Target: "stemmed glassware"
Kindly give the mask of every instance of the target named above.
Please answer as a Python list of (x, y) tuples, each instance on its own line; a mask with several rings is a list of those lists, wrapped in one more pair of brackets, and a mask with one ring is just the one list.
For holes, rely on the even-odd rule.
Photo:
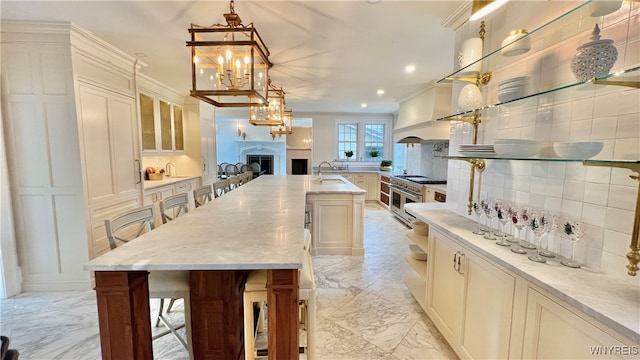
[(479, 235), (483, 235), (486, 233), (482, 228), (481, 223), (481, 219), (483, 215), (483, 210), (481, 206), (481, 204), (476, 201), (474, 201), (472, 206), (475, 214), (477, 218), (478, 228), (471, 233)]
[(517, 242), (517, 248), (511, 248), (512, 252), (520, 254), (524, 254), (528, 253), (522, 248), (520, 237), (523, 229), (528, 224), (529, 216), (529, 208), (525, 206), (522, 205), (518, 206), (513, 206), (512, 209), (511, 219), (514, 226), (516, 228), (517, 234), (516, 238)]
[(538, 245), (538, 249), (535, 255), (528, 256), (528, 259), (532, 261), (542, 263), (546, 263), (546, 259), (540, 255), (541, 242), (542, 238), (550, 232), (553, 228), (554, 219), (549, 213), (541, 210), (532, 212), (529, 218), (529, 223), (531, 228), (533, 232), (536, 237)]
[[(539, 243), (538, 250), (538, 255), (549, 258), (555, 258), (555, 254), (549, 251), (550, 243), (550, 239), (548, 236), (544, 248), (541, 243)], [(551, 228), (546, 234), (553, 233), (557, 226), (557, 218), (552, 212), (545, 211), (545, 215), (549, 220)]]
[(496, 240), (493, 229), (492, 224), (493, 220), (497, 215), (497, 211), (494, 200), (489, 202), (485, 202), (483, 209), (485, 216), (488, 220), (488, 232), (484, 237), (485, 239), (490, 240)]
[(501, 226), (501, 236), (500, 240), (495, 244), (501, 246), (510, 247), (512, 244), (506, 241), (508, 235), (505, 230), (506, 225), (511, 219), (511, 208), (508, 202), (499, 200), (495, 202), (494, 206), (496, 210), (498, 219)]
[(562, 233), (566, 235), (572, 242), (571, 260), (562, 260), (561, 263), (562, 265), (573, 268), (580, 268), (581, 266), (578, 262), (574, 261), (575, 253), (575, 246), (576, 244), (584, 234), (584, 226), (583, 222), (579, 220), (566, 218), (563, 223)]

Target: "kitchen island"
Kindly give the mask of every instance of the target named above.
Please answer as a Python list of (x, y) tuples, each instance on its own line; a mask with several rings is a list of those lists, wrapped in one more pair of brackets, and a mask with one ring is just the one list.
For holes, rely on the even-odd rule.
[(302, 267), (306, 193), (352, 192), (354, 186), (348, 183), (338, 182), (317, 183), (314, 176), (262, 176), (238, 188), (89, 262), (84, 268), (95, 272), (101, 342), (103, 359), (148, 359), (152, 358), (147, 283), (148, 271), (190, 271), (190, 293), (193, 358), (198, 359), (237, 359), (243, 355), (242, 324), (242, 292), (248, 271), (262, 269), (268, 270), (269, 332), (269, 357), (281, 359), (298, 359), (298, 269)]

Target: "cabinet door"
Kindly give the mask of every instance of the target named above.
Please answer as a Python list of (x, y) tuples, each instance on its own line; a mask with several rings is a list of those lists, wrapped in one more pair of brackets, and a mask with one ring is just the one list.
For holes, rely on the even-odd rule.
[(464, 278), (454, 267), (454, 261), (457, 257), (461, 249), (459, 245), (452, 241), (436, 230), (431, 229), (429, 236), (429, 253), (427, 289), (427, 314), (445, 337), (452, 345), (457, 343), (460, 332), (461, 334), (464, 282)]
[(123, 196), (139, 197), (139, 192), (141, 180), (138, 170), (138, 145), (136, 133), (136, 100), (86, 85), (79, 86), (84, 163), (89, 204), (108, 201), (116, 201)]
[[(522, 358), (562, 359), (613, 358), (620, 358), (622, 353), (605, 354), (604, 350), (617, 346), (622, 350), (625, 344), (557, 302), (529, 287), (528, 293), (524, 340)], [(631, 346), (625, 348), (634, 351)], [(637, 357), (637, 353), (631, 355)]]
[[(216, 151), (215, 114), (211, 113), (209, 109), (200, 105), (200, 116), (201, 148), (202, 184), (212, 184), (217, 178)], [(211, 107), (208, 103), (206, 106)]]
[(178, 106), (174, 105), (173, 108), (173, 125), (174, 123), (173, 130), (174, 128), (173, 135), (173, 139), (175, 146), (175, 151), (181, 151), (185, 149), (184, 144), (184, 134), (183, 115), (182, 108)]
[(161, 137), (161, 150), (173, 150), (172, 121), (171, 122), (172, 115), (171, 108), (171, 104), (165, 101), (160, 100), (160, 121)]
[(154, 98), (141, 93), (139, 95), (140, 116), (142, 136), (142, 150), (155, 150), (156, 148), (155, 114), (154, 107)]
[(508, 357), (515, 283), (515, 278), (483, 259), (467, 250), (463, 250), (465, 261), (464, 274), (466, 283), (463, 330), (460, 345), (460, 352), (463, 358), (480, 359), (504, 359)]

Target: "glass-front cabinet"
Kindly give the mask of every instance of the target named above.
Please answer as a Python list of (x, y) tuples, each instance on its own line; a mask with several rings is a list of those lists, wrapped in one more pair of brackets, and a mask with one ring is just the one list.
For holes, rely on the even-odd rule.
[(183, 120), (182, 107), (169, 101), (164, 100), (149, 94), (139, 93), (141, 130), (142, 136), (142, 150), (145, 152), (151, 152), (184, 151), (184, 141)]

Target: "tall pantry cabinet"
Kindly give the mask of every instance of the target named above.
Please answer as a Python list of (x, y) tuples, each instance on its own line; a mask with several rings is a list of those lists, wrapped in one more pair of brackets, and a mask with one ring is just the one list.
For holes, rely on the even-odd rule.
[(2, 103), (16, 238), (23, 291), (91, 289), (91, 275), (82, 268), (88, 260), (109, 250), (104, 229), (104, 220), (118, 213), (141, 205), (141, 177), (139, 155), (135, 76), (137, 69), (136, 59), (130, 57), (89, 33), (69, 23), (43, 23), (2, 21)]

